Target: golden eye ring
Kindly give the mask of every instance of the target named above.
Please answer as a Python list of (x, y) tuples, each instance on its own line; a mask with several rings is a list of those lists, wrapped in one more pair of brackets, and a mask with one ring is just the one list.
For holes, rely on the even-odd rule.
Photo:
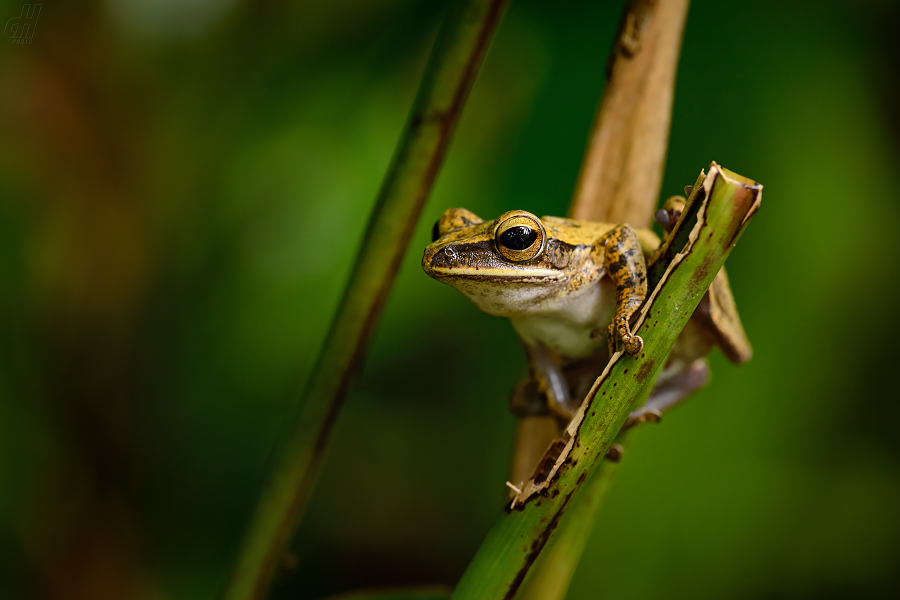
[(531, 260), (539, 256), (545, 247), (546, 239), (546, 232), (540, 220), (535, 216), (524, 211), (513, 211), (500, 216), (494, 233), (495, 245), (501, 256), (513, 262), (521, 262)]

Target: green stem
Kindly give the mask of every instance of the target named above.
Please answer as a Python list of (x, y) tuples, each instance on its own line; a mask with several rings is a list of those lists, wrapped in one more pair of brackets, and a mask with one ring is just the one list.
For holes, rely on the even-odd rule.
[(565, 519), (561, 520), (555, 533), (527, 576), (517, 597), (520, 600), (551, 600), (564, 598), (574, 573), (590, 536), (600, 508), (615, 475), (618, 465), (610, 461), (603, 461), (597, 470), (583, 486), (582, 490), (573, 499)]
[(493, 598), (513, 599), (530, 570), (565, 519), (573, 517), (566, 510), (577, 506), (573, 501), (582, 490), (584, 482), (597, 471), (606, 451), (631, 411), (645, 401), (672, 346), (759, 205), (762, 186), (725, 170), (713, 163), (709, 174), (693, 194), (679, 224), (689, 232), (688, 242), (671, 260), (657, 285), (645, 303), (635, 327), (644, 340), (644, 348), (640, 356), (634, 358), (618, 353), (613, 356), (578, 413), (567, 428), (567, 444), (544, 482), (530, 481), (492, 528), (454, 592), (453, 600)]
[(223, 597), (227, 600), (259, 600), (265, 597), (281, 557), (310, 496), (321, 455), (351, 379), (376, 322), (427, 197), (430, 192), (461, 111), (508, 0), (461, 0), (452, 7), (436, 40), (408, 122), (380, 191), (345, 293), (304, 394), (302, 406), (291, 435), (263, 492)]

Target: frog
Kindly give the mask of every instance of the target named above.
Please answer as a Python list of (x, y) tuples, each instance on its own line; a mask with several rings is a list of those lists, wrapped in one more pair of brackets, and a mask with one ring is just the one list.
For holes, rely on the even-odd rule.
[[(650, 229), (635, 228), (626, 223), (614, 224), (548, 216), (539, 217), (525, 210), (511, 210), (488, 222), (463, 207), (446, 210), (434, 225), (431, 243), (425, 250), (421, 265), (427, 275), (462, 292), (482, 312), (509, 319), (525, 352), (529, 366), (527, 376), (511, 390), (509, 402), (512, 413), (518, 417), (554, 415), (561, 431), (578, 410), (597, 376), (613, 354), (619, 351), (638, 358), (644, 343), (630, 325), (647, 296), (647, 266), (655, 257), (663, 241)], [(629, 414), (623, 429), (645, 422), (658, 422), (664, 413), (706, 385), (710, 377), (706, 355), (717, 345), (735, 364), (745, 362), (752, 354), (723, 268), (714, 281), (673, 348), (645, 405)], [(685, 198), (674, 195), (654, 217), (666, 235), (670, 235), (685, 205)]]

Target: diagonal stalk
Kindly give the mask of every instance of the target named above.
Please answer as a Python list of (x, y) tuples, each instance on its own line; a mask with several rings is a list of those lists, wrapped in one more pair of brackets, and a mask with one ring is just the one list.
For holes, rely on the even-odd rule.
[(349, 384), (384, 303), (422, 209), (432, 187), (459, 116), (489, 44), (507, 4), (507, 0), (459, 0), (446, 17), (431, 54), (410, 117), (381, 188), (351, 276), (308, 385), (292, 433), (261, 496), (224, 595), (225, 600), (259, 600), (265, 597), (282, 555), (309, 498), (323, 450)]
[[(592, 531), (600, 508), (619, 465), (611, 461), (601, 461), (596, 470), (584, 484), (583, 490), (572, 501), (565, 518), (559, 525), (524, 581), (521, 592), (516, 597), (520, 600), (558, 600), (564, 598)], [(648, 284), (651, 289), (658, 285), (679, 248), (683, 248), (690, 240), (691, 229), (684, 224), (696, 222), (698, 211), (704, 203), (695, 196), (672, 234), (654, 256), (648, 268)], [(706, 194), (703, 184), (705, 176), (702, 172), (694, 186), (698, 194)], [(623, 443), (628, 433), (618, 435), (617, 442)]]
[(596, 472), (606, 451), (630, 412), (645, 401), (672, 346), (759, 205), (762, 186), (713, 164), (702, 185), (696, 187), (677, 227), (689, 232), (687, 244), (672, 257), (659, 283), (645, 302), (635, 328), (644, 341), (643, 353), (636, 359), (617, 352), (594, 385), (588, 398), (567, 428), (566, 446), (544, 481), (528, 481), (511, 505), (498, 519), (463, 576), (452, 597), (456, 600), (515, 597), (534, 564), (557, 529), (570, 517), (567, 512), (583, 488), (584, 482)]
[(610, 461), (603, 461), (598, 467), (595, 473), (583, 484), (583, 488), (577, 497), (573, 499), (564, 519), (559, 524), (555, 534), (549, 541), (525, 580), (521, 590), (516, 597), (520, 600), (556, 600), (564, 598), (566, 594), (585, 547), (593, 531), (593, 526), (608, 490), (615, 476), (618, 465)]

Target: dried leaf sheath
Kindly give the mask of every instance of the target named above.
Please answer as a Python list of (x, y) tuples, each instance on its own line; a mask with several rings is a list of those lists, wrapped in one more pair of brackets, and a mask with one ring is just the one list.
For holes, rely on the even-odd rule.
[(595, 121), (569, 213), (574, 218), (615, 223), (628, 223), (636, 227), (648, 227), (659, 198), (669, 134), (676, 71), (689, 0), (631, 0), (626, 5), (615, 46), (608, 64), (608, 81)]

